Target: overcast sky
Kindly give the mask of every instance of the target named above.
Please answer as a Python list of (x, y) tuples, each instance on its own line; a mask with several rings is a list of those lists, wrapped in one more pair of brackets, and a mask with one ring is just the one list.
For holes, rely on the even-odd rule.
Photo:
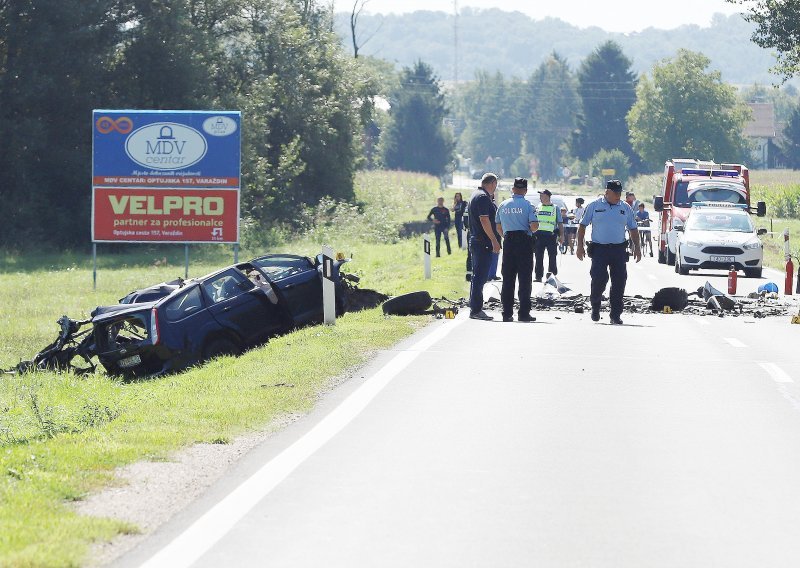
[[(743, 10), (740, 6), (720, 0), (672, 0), (666, 3), (649, 0), (606, 0), (599, 2), (579, 0), (458, 0), (458, 7), (491, 8), (522, 12), (537, 20), (547, 17), (556, 17), (580, 27), (598, 26), (608, 31), (621, 32), (640, 31), (648, 27), (668, 29), (687, 23), (692, 23), (704, 26), (709, 24), (714, 13), (733, 14)], [(401, 13), (419, 10), (426, 10), (454, 12), (454, 0), (368, 0), (364, 12), (377, 13)], [(355, 0), (335, 0), (336, 11), (350, 11)]]

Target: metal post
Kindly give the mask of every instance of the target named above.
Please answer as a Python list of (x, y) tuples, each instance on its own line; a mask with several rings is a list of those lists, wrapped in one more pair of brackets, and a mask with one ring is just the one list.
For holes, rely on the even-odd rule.
[(462, 230), (461, 249), (465, 251), (468, 247), (467, 236), (467, 229), (465, 225)]
[(324, 323), (327, 325), (335, 325), (336, 312), (335, 287), (333, 276), (333, 268), (334, 250), (329, 246), (323, 244), (322, 251), (322, 273), (323, 279), (322, 283), (324, 316)]
[(432, 279), (431, 262), (431, 240), (429, 235), (424, 235), (423, 240), (424, 266), (424, 275), (425, 279)]
[(188, 279), (189, 265), (189, 246), (187, 243), (185, 246), (185, 279)]
[(234, 264), (238, 264), (239, 247), (239, 243), (235, 243), (234, 246)]
[(93, 242), (93, 290), (97, 291), (96, 290), (97, 284), (97, 244)]

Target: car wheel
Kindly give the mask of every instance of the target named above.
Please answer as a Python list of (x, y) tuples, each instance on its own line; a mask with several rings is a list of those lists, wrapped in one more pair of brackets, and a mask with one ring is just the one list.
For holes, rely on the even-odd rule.
[(759, 268), (755, 269), (744, 269), (745, 277), (750, 278), (761, 278), (762, 276), (762, 268)]
[(235, 355), (239, 354), (240, 350), (236, 343), (227, 338), (222, 337), (218, 337), (209, 341), (203, 350), (203, 359), (208, 360), (227, 355)]
[(426, 311), (431, 307), (433, 301), (430, 295), (427, 291), (419, 291), (398, 296), (390, 299), (383, 303), (383, 312), (387, 315), (406, 315), (421, 314)]
[(658, 255), (657, 256), (657, 260), (659, 264), (666, 264), (666, 260), (665, 253), (661, 250), (659, 245)]

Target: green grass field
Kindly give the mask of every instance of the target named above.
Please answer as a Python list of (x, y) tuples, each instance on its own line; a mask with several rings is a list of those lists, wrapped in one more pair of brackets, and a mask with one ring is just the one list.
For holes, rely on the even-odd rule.
[[(384, 317), (380, 308), (342, 316), (334, 327), (313, 326), (282, 336), (237, 358), (226, 357), (177, 375), (126, 383), (100, 372), (84, 378), (70, 374), (38, 373), (0, 378), (0, 530), (0, 566), (78, 566), (85, 562), (89, 544), (138, 529), (116, 521), (78, 516), (68, 504), (112, 482), (114, 468), (137, 461), (165, 459), (172, 451), (199, 442), (224, 443), (243, 433), (264, 429), (283, 415), (308, 412), (331, 378), (365, 362), (375, 351), (388, 348), (430, 321), (430, 317)], [(93, 291), (91, 259), (86, 253), (22, 255), (5, 253), (0, 262), (0, 367), (10, 367), (47, 345), (57, 334), (56, 318), (65, 313), (74, 318), (87, 317), (94, 306), (113, 303), (133, 289), (183, 275), (183, 246), (136, 247), (123, 254), (100, 253), (97, 291)], [(281, 251), (314, 255), (323, 241), (354, 258), (347, 269), (362, 276), (362, 286), (393, 295), (421, 289), (454, 299), (467, 295), (463, 250), (433, 261), (433, 280), (424, 281), (421, 238), (401, 240), (388, 234), (377, 242), (366, 240), (378, 211), (396, 221), (417, 220), (426, 215), (439, 191), (437, 180), (425, 176), (371, 173), (359, 177), (359, 198), (364, 203), (357, 217), (346, 211), (318, 220), (320, 229), (279, 247)], [(201, 275), (233, 262), (230, 247), (193, 247), (190, 276)], [(242, 260), (268, 251), (252, 250), (240, 252)], [(378, 197), (389, 194), (392, 198), (382, 203)]]

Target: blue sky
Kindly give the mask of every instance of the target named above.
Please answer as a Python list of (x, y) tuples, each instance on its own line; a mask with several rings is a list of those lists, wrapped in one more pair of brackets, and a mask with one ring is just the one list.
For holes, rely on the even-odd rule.
[[(556, 17), (580, 27), (597, 26), (609, 31), (620, 32), (635, 32), (650, 27), (669, 29), (687, 23), (693, 23), (703, 26), (709, 24), (714, 13), (733, 14), (743, 10), (740, 6), (720, 0), (671, 0), (667, 3), (650, 0), (605, 0), (601, 3), (587, 0), (546, 0), (542, 1), (520, 0), (458, 0), (459, 7), (496, 8), (508, 11), (520, 11), (538, 20), (547, 17)], [(372, 13), (401, 13), (419, 10), (428, 10), (454, 12), (454, 0), (367, 0), (364, 11)], [(355, 0), (335, 0), (336, 11), (351, 11)]]

